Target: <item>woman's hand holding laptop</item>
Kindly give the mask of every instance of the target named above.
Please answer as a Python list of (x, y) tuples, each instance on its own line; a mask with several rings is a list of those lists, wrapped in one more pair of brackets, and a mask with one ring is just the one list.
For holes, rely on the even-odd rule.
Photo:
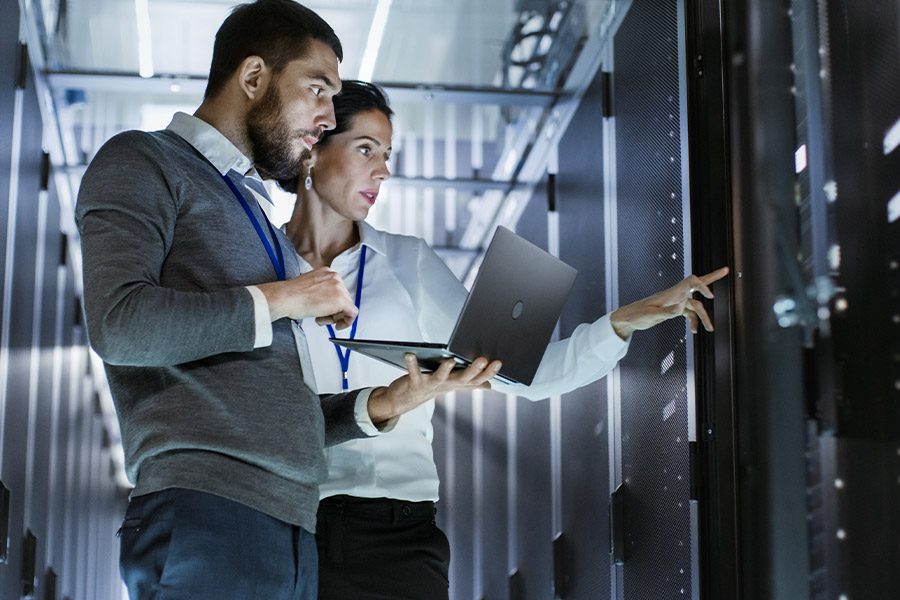
[(376, 388), (371, 392), (368, 403), (369, 416), (378, 429), (390, 428), (398, 417), (436, 396), (453, 391), (463, 391), (490, 387), (488, 381), (498, 373), (502, 365), (500, 361), (489, 361), (483, 357), (476, 358), (468, 367), (461, 369), (454, 369), (456, 362), (452, 359), (445, 360), (438, 369), (431, 373), (422, 373), (414, 354), (408, 353), (406, 357), (407, 374), (393, 381), (389, 386)]

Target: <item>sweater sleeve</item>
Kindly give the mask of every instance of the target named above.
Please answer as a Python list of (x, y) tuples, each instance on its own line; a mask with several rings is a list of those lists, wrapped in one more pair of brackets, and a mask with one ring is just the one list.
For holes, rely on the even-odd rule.
[(322, 407), (325, 423), (325, 446), (330, 447), (354, 439), (373, 436), (380, 433), (368, 417), (368, 413), (365, 408), (373, 388), (363, 388), (348, 392), (319, 395)]
[(113, 138), (102, 147), (83, 177), (76, 207), (76, 221), (82, 244), (85, 312), (91, 345), (108, 364), (136, 366), (170, 366), (225, 352), (253, 350), (255, 337), (254, 305), (251, 293), (243, 286), (227, 287), (214, 291), (185, 291), (162, 286), (160, 282), (163, 265), (172, 246), (177, 215), (177, 186), (163, 169), (160, 150), (149, 133), (127, 132)]

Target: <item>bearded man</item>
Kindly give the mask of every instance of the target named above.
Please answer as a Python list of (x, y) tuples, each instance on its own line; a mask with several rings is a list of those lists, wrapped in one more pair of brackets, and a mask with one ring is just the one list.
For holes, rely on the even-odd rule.
[(318, 397), (303, 380), (311, 371), (301, 319), (309, 317), (346, 327), (355, 318), (356, 308), (339, 276), (326, 267), (302, 275), (291, 242), (268, 221), (259, 204), (269, 202), (262, 178), (296, 179), (302, 156), (335, 121), (331, 98), (340, 90), (341, 45), (330, 26), (312, 11), (290, 0), (260, 0), (236, 7), (217, 32), (208, 85), (203, 102), (193, 116), (179, 112), (163, 132), (123, 132), (106, 143), (93, 160), (82, 181), (75, 213), (83, 249), (84, 301), (90, 342), (104, 361), (123, 436), (128, 476), (135, 485), (121, 530), (121, 571), (132, 599), (312, 599), (316, 597), (316, 548), (314, 538), (319, 483), (325, 475), (324, 446), (389, 429), (400, 414), (445, 391), (482, 386), (500, 367), (483, 359), (464, 371), (451, 373), (450, 361), (432, 375), (420, 374), (413, 360), (409, 373), (389, 386)]

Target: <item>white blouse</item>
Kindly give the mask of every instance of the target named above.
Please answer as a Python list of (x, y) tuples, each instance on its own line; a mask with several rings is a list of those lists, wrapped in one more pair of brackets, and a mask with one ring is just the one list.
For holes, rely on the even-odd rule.
[[(368, 246), (356, 338), (447, 343), (468, 293), (437, 254), (422, 239), (379, 231), (364, 222), (359, 222), (361, 243), (337, 256), (330, 267), (341, 275), (351, 295), (355, 297), (361, 245)], [(402, 416), (391, 431), (373, 437), (354, 440), (325, 449), (329, 476), (320, 488), (321, 497), (343, 494), (370, 498), (385, 497), (413, 501), (438, 500), (439, 481), (431, 447), (433, 432), (431, 421), (435, 405), (433, 399)], [(621, 340), (613, 330), (608, 315), (592, 323), (579, 325), (570, 338), (549, 344), (531, 386), (492, 383), (493, 389), (535, 400), (566, 393), (595, 381), (608, 373), (627, 352), (628, 342)], [(334, 345), (330, 342), (327, 328), (316, 325), (313, 318), (303, 321), (313, 367), (314, 381), (318, 394), (341, 391), (342, 371)], [(349, 389), (386, 385), (405, 372), (399, 369), (353, 351), (350, 355), (348, 374)], [(313, 268), (301, 258), (301, 268), (306, 272)], [(336, 333), (340, 338), (349, 336), (350, 328)]]

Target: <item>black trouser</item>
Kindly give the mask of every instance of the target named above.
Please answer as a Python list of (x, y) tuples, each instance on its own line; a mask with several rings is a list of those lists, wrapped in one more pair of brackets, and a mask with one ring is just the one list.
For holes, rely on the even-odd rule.
[(120, 568), (132, 600), (314, 600), (316, 596), (317, 557), (312, 534), (300, 527), (283, 522), (242, 504), (211, 494), (180, 488), (173, 488), (131, 498), (119, 533), (121, 546)]
[(316, 539), (319, 555), (319, 600), (439, 600), (448, 598), (448, 575), (450, 550), (446, 535), (435, 525), (435, 510), (433, 502), (410, 502), (382, 498), (372, 499), (347, 496), (333, 496), (320, 501)]

